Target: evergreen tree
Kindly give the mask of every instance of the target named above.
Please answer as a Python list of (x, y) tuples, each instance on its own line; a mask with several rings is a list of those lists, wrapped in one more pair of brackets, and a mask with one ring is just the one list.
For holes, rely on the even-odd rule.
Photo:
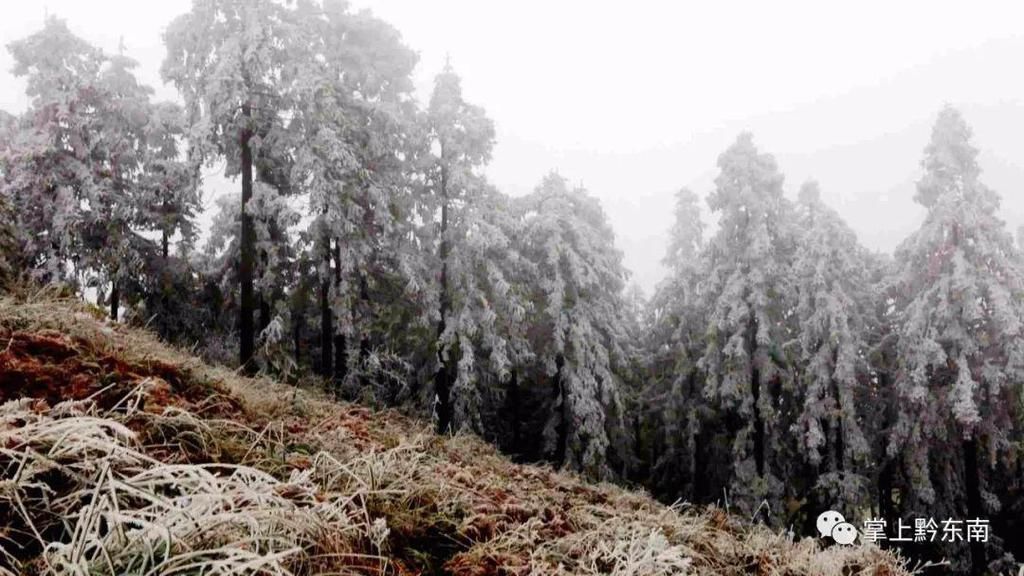
[(706, 346), (697, 364), (706, 374), (705, 393), (721, 412), (733, 440), (730, 500), (749, 514), (764, 499), (777, 503), (789, 459), (784, 452), (793, 407), (789, 392), (792, 388), (791, 374), (784, 358), (784, 344), (791, 339), (789, 320), (792, 305), (788, 276), (793, 247), (790, 206), (783, 196), (781, 175), (772, 156), (757, 152), (750, 134), (744, 133), (717, 159), (720, 172), (708, 201), (710, 208), (719, 214), (719, 229), (708, 245), (707, 277), (701, 288), (708, 317)]
[[(457, 321), (453, 316), (452, 258), (454, 245), (461, 240), (455, 233), (465, 229), (459, 224), (464, 207), (475, 202), (485, 189), (485, 184), (478, 170), (489, 161), (494, 138), (494, 127), (482, 109), (463, 100), (460, 80), (448, 63), (445, 69), (437, 76), (427, 111), (430, 144), (433, 155), (425, 169), (425, 186), (439, 215), (437, 236), (438, 288), (436, 352), (438, 365), (435, 372), (433, 389), (436, 400), (437, 429), (444, 432), (451, 428), (453, 416), (452, 389), (459, 379), (460, 352), (456, 348), (455, 326)], [(472, 351), (463, 351), (467, 362), (471, 362)], [(459, 385), (464, 388), (467, 384), (462, 380)]]
[(190, 142), (194, 147), (193, 160), (211, 162), (218, 158), (227, 159), (226, 175), (241, 175), (241, 226), (238, 276), (240, 288), (239, 323), (239, 361), (244, 370), (255, 370), (251, 362), (255, 349), (254, 313), (256, 306), (254, 275), (256, 263), (255, 226), (252, 215), (244, 208), (253, 196), (253, 158), (263, 144), (263, 136), (279, 123), (290, 108), (288, 97), (296, 55), (294, 43), (295, 29), (290, 10), (274, 0), (194, 0), (191, 11), (175, 19), (165, 33), (167, 55), (161, 71), (164, 79), (174, 83), (184, 99), (190, 126)]
[(647, 424), (655, 436), (649, 440), (650, 481), (657, 493), (672, 499), (684, 498), (695, 501), (707, 498), (710, 472), (701, 464), (707, 462), (708, 436), (702, 425), (711, 415), (701, 393), (702, 379), (695, 363), (702, 352), (702, 325), (705, 319), (697, 290), (703, 271), (704, 227), (700, 215), (698, 196), (685, 187), (676, 193), (675, 219), (669, 234), (669, 246), (662, 262), (669, 270), (669, 276), (658, 285), (650, 306), (654, 316), (648, 322), (649, 331), (645, 344), (650, 353), (649, 366), (650, 379), (644, 391), (643, 402)]
[[(999, 455), (1014, 455), (1021, 428), (1022, 383), (1024, 379), (1024, 273), (1013, 257), (1013, 239), (996, 215), (1000, 196), (981, 182), (976, 149), (970, 143), (971, 131), (958, 111), (947, 106), (940, 112), (921, 163), (925, 173), (917, 185), (915, 200), (927, 209), (926, 221), (897, 249), (896, 296), (899, 313), (896, 382), (898, 418), (891, 437), (890, 451), (901, 454), (909, 484), (907, 496), (902, 499), (903, 512), (930, 516), (978, 518), (995, 511), (994, 487), (987, 483)], [(979, 574), (985, 570), (986, 554), (982, 545), (971, 546), (971, 572)]]
[(82, 240), (85, 221), (81, 206), (97, 195), (97, 178), (100, 172), (94, 160), (96, 111), (103, 108), (96, 85), (103, 59), (99, 51), (70, 32), (63, 20), (50, 17), (41, 31), (7, 46), (15, 62), (13, 74), (26, 77), (30, 106), (5, 152), (4, 194), (10, 201), (19, 233), (19, 244), (31, 276), (42, 281), (76, 281), (82, 257)]
[(866, 504), (870, 486), (864, 472), (872, 452), (862, 427), (865, 394), (864, 385), (871, 374), (866, 359), (866, 337), (874, 300), (870, 289), (869, 262), (854, 233), (836, 213), (821, 201), (817, 182), (807, 182), (801, 188), (799, 196), (799, 224), (802, 231), (792, 269), (797, 301), (796, 318), (799, 325), (799, 382), (803, 405), (797, 424), (798, 446), (812, 468), (811, 475), (816, 481), (808, 517), (808, 528), (822, 509), (856, 510)]
[(142, 190), (138, 208), (141, 212), (140, 223), (142, 229), (159, 233), (160, 255), (165, 259), (170, 257), (171, 242), (176, 238), (183, 248), (191, 247), (197, 236), (195, 218), (201, 207), (196, 166), (184, 158), (188, 152), (185, 146), (186, 127), (184, 113), (180, 106), (169, 101), (150, 105), (145, 133), (146, 152), (144, 156), (140, 186)]
[[(525, 338), (525, 323), (528, 304), (526, 290), (529, 285), (524, 263), (514, 244), (520, 225), (512, 216), (510, 202), (504, 195), (489, 187), (466, 199), (449, 222), (447, 265), (448, 315), (442, 335), (442, 344), (448, 355), (455, 359), (450, 392), (452, 428), (467, 427), (486, 436), (498, 435), (500, 427), (489, 424), (494, 420), (516, 418), (515, 399), (504, 403), (506, 387), (516, 386), (512, 373), (528, 363), (532, 356)], [(511, 409), (511, 414), (501, 414), (502, 409)]]
[[(294, 237), (289, 231), (299, 224), (300, 216), (297, 210), (291, 206), (287, 197), (282, 196), (271, 186), (262, 182), (255, 182), (253, 196), (248, 206), (255, 223), (255, 248), (263, 256), (256, 270), (255, 284), (261, 294), (276, 294), (279, 305), (262, 314), (259, 338), (265, 353), (268, 345), (281, 345), (281, 340), (289, 336), (290, 314), (284, 295), (293, 285), (296, 270)], [(203, 267), (205, 277), (216, 283), (220, 293), (229, 295), (218, 303), (221, 309), (236, 310), (240, 304), (233, 296), (234, 292), (231, 287), (237, 285), (237, 271), (241, 254), (239, 201), (237, 195), (227, 195), (217, 199), (218, 210), (213, 219), (209, 239), (204, 251)], [(256, 367), (270, 369), (269, 362), (286, 363), (292, 370), (291, 357), (271, 359), (258, 350), (254, 360)], [(271, 323), (276, 321), (278, 325), (269, 331)]]
[(151, 114), (150, 99), (152, 89), (139, 83), (133, 72), (138, 63), (123, 55), (108, 57), (97, 79), (96, 88), (101, 95), (101, 104), (91, 130), (94, 143), (93, 160), (100, 172), (87, 210), (83, 210), (83, 246), (88, 257), (81, 262), (99, 273), (98, 283), (110, 285), (109, 299), (110, 317), (117, 320), (122, 297), (130, 284), (145, 273), (146, 253), (152, 249), (151, 243), (136, 235), (135, 230), (146, 223), (141, 221), (142, 207), (147, 199), (143, 194), (142, 183), (147, 151), (147, 125)]
[[(318, 264), (320, 323), (320, 372), (326, 377), (332, 377), (338, 386), (347, 386), (353, 361), (348, 349), (358, 340), (358, 365), (365, 364), (375, 333), (381, 332), (381, 305), (404, 309), (404, 301), (422, 300), (418, 283), (407, 276), (416, 266), (410, 264), (406, 245), (416, 216), (410, 180), (418, 141), (411, 75), (417, 56), (403, 44), (396, 29), (365, 12), (351, 13), (343, 2), (299, 4), (298, 17), (303, 24), (300, 39), (305, 56), (298, 64), (295, 119), (287, 129), (295, 152), (291, 179), (299, 184), (297, 192), (307, 195), (312, 218), (305, 236)], [(386, 297), (386, 304), (373, 300)]]
[(607, 478), (614, 475), (612, 464), (625, 461), (630, 448), (625, 430), (621, 393), (623, 374), (631, 362), (629, 319), (623, 296), (627, 273), (622, 264), (622, 254), (613, 246), (613, 234), (599, 203), (582, 189), (569, 189), (563, 177), (552, 173), (520, 204), (523, 215), (522, 252), (534, 271), (531, 286), (532, 313), (529, 322), (530, 343), (539, 364), (531, 376), (537, 384), (549, 383), (549, 397), (543, 430), (543, 452), (546, 457), (562, 465), (579, 470), (592, 477)]

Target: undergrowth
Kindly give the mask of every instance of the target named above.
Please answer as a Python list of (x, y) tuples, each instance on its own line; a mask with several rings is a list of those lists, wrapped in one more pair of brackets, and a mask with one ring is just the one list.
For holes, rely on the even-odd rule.
[(0, 574), (143, 575), (454, 574), (464, 576), (551, 574), (635, 576), (669, 574), (908, 575), (903, 561), (871, 545), (824, 548), (813, 539), (798, 540), (740, 520), (717, 508), (664, 507), (645, 495), (605, 484), (593, 485), (546, 467), (514, 465), (480, 440), (469, 436), (437, 437), (426, 424), (398, 414), (334, 401), (313, 389), (289, 387), (268, 379), (249, 379), (160, 344), (150, 334), (107, 323), (81, 304), (47, 295), (0, 302)]

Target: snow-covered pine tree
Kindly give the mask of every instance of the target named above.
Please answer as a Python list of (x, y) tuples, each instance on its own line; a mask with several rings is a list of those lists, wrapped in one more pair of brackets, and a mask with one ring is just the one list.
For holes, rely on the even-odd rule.
[[(411, 75), (417, 56), (403, 44), (397, 30), (366, 12), (351, 12), (345, 2), (312, 2), (298, 5), (297, 16), (302, 24), (299, 38), (306, 55), (297, 65), (296, 116), (289, 128), (294, 143), (295, 157), (291, 180), (297, 183), (297, 192), (307, 195), (311, 219), (305, 235), (318, 267), (321, 338), (320, 371), (348, 389), (350, 368), (364, 364), (374, 343), (387, 344), (382, 323), (393, 317), (385, 307), (407, 310), (406, 303), (423, 299), (418, 281), (408, 279), (411, 270), (406, 243), (410, 241), (415, 213), (409, 181), (418, 133)], [(353, 344), (358, 344), (358, 356), (348, 353)]]
[[(189, 155), (194, 161), (211, 163), (220, 158), (226, 159), (226, 175), (241, 176), (240, 206), (245, 206), (253, 195), (253, 158), (263, 143), (260, 136), (269, 133), (290, 111), (289, 91), (296, 59), (303, 56), (295, 47), (296, 29), (292, 11), (277, 0), (194, 0), (190, 12), (176, 18), (168, 27), (164, 37), (168, 52), (161, 70), (163, 78), (175, 85), (184, 99), (189, 125), (189, 137), (194, 153)], [(256, 262), (255, 227), (251, 213), (241, 209), (240, 260), (238, 274), (240, 288), (239, 323), (239, 364), (246, 370), (255, 370), (250, 362), (255, 351), (255, 332), (254, 313), (257, 305), (254, 284)]]
[[(922, 161), (923, 174), (914, 199), (928, 210), (921, 228), (898, 247), (895, 284), (899, 320), (895, 387), (899, 398), (898, 419), (891, 434), (890, 452), (901, 454), (909, 485), (901, 501), (904, 514), (961, 518), (984, 517), (998, 506), (989, 477), (999, 460), (1020, 450), (1013, 440), (1020, 439), (1024, 375), (1024, 272), (1013, 256), (1013, 238), (997, 215), (1000, 196), (981, 182), (976, 149), (970, 142), (971, 131), (958, 110), (947, 106), (940, 111)], [(986, 566), (984, 546), (971, 546), (972, 572), (980, 574)], [(948, 546), (940, 552), (949, 556)]]
[(141, 176), (140, 224), (143, 229), (159, 233), (160, 256), (166, 260), (171, 254), (171, 242), (176, 239), (180, 246), (186, 249), (192, 246), (197, 236), (195, 217), (202, 208), (195, 164), (186, 160), (185, 139), (187, 128), (183, 110), (179, 105), (171, 102), (157, 102), (149, 107), (147, 124), (145, 130), (146, 147)]
[(796, 317), (799, 324), (799, 367), (797, 371), (802, 407), (796, 429), (799, 450), (811, 467), (809, 476), (817, 483), (806, 488), (811, 491), (808, 517), (812, 523), (821, 509), (854, 510), (865, 506), (871, 493), (866, 470), (871, 455), (871, 447), (860, 424), (864, 410), (865, 386), (871, 375), (866, 360), (868, 325), (872, 319), (874, 300), (871, 285), (869, 257), (851, 230), (836, 212), (822, 202), (817, 182), (810, 181), (800, 188), (798, 221), (801, 233), (792, 269), (792, 280), (797, 298)]
[(705, 348), (697, 366), (706, 374), (705, 393), (721, 412), (733, 441), (729, 500), (750, 515), (766, 498), (770, 505), (776, 504), (783, 491), (778, 469), (789, 462), (783, 452), (793, 410), (789, 393), (792, 389), (791, 372), (785, 361), (784, 344), (791, 339), (790, 321), (793, 297), (788, 276), (793, 250), (792, 209), (782, 192), (783, 179), (772, 156), (758, 152), (749, 133), (744, 133), (717, 159), (720, 172), (708, 200), (711, 210), (719, 213), (719, 228), (707, 247), (707, 275), (700, 288), (708, 316)]
[(699, 501), (709, 496), (706, 492), (710, 470), (698, 469), (707, 443), (698, 441), (702, 423), (709, 415), (701, 390), (702, 380), (695, 362), (702, 352), (702, 328), (706, 321), (696, 289), (701, 277), (704, 242), (704, 226), (701, 220), (698, 196), (685, 187), (676, 193), (675, 220), (669, 232), (669, 246), (662, 262), (669, 271), (669, 276), (658, 285), (649, 307), (651, 313), (644, 347), (649, 352), (648, 363), (649, 378), (643, 391), (641, 406), (645, 407), (644, 420), (653, 437), (645, 441), (650, 445), (646, 457), (651, 467), (649, 474), (656, 493), (672, 499), (685, 498), (691, 501)]
[(148, 121), (144, 129), (145, 144), (135, 203), (136, 227), (155, 243), (155, 248), (147, 251), (144, 275), (139, 279), (143, 284), (141, 298), (135, 314), (165, 339), (174, 342), (194, 342), (194, 336), (207, 318), (199, 313), (205, 309), (196, 303), (199, 292), (198, 276), (189, 259), (197, 235), (196, 216), (201, 209), (199, 165), (187, 158), (191, 151), (185, 139), (187, 127), (183, 109), (173, 102), (158, 102), (148, 105)]
[[(448, 313), (441, 343), (454, 364), (450, 392), (452, 429), (468, 428), (487, 437), (499, 438), (507, 433), (499, 423), (514, 418), (518, 407), (506, 401), (506, 393), (516, 394), (513, 372), (522, 368), (532, 357), (526, 338), (525, 323), (528, 304), (526, 290), (528, 283), (527, 268), (513, 241), (518, 235), (520, 224), (513, 216), (509, 198), (488, 186), (469, 197), (464, 195), (457, 211), (453, 209), (449, 215), (447, 266)], [(502, 409), (511, 409), (513, 414), (501, 414)]]
[(598, 201), (581, 188), (570, 189), (563, 177), (551, 172), (532, 193), (519, 201), (524, 227), (520, 238), (521, 252), (533, 268), (529, 338), (538, 363), (530, 375), (532, 381), (549, 388), (542, 440), (544, 455), (555, 462), (597, 478), (613, 477), (612, 461), (625, 461), (630, 448), (625, 439), (621, 393), (622, 374), (630, 364), (629, 315), (622, 294), (628, 274), (622, 264), (622, 254), (614, 247), (614, 234)]
[[(254, 283), (262, 294), (283, 294), (290, 289), (295, 273), (294, 237), (288, 232), (299, 224), (300, 214), (290, 203), (289, 198), (281, 195), (269, 184), (257, 180), (247, 209), (253, 215), (255, 226), (255, 249), (265, 256), (255, 270)], [(237, 272), (241, 255), (240, 236), (241, 219), (239, 214), (241, 206), (237, 194), (228, 194), (217, 199), (217, 211), (212, 220), (209, 239), (205, 247), (201, 266), (205, 277), (216, 283), (220, 293), (226, 295), (218, 306), (225, 310), (237, 310), (239, 305), (233, 287), (237, 285)], [(274, 329), (283, 336), (290, 336), (287, 310), (283, 298), (278, 300), (282, 308), (271, 310), (259, 337), (265, 353), (269, 334), (264, 333), (277, 316), (280, 326)], [(268, 359), (264, 353), (254, 356), (255, 367), (268, 369), (272, 360), (281, 365), (280, 359)]]
[(142, 181), (148, 149), (147, 133), (151, 112), (150, 97), (152, 89), (141, 84), (134, 75), (137, 62), (120, 53), (106, 58), (96, 83), (100, 105), (91, 129), (94, 145), (93, 159), (99, 171), (94, 193), (83, 210), (83, 247), (86, 255), (81, 264), (96, 271), (98, 288), (110, 286), (108, 301), (111, 318), (117, 319), (122, 298), (130, 293), (133, 301), (141, 297), (142, 283), (138, 281), (144, 276), (147, 260), (151, 260), (153, 244), (136, 233), (136, 229), (147, 224), (142, 219), (146, 198)]
[[(457, 336), (456, 326), (460, 321), (453, 317), (453, 247), (466, 240), (458, 234), (468, 234), (473, 225), (463, 214), (486, 190), (486, 183), (479, 171), (489, 160), (494, 139), (494, 126), (482, 108), (466, 102), (462, 96), (461, 81), (448, 63), (436, 78), (427, 111), (431, 157), (426, 158), (424, 187), (437, 214), (436, 257), (438, 276), (437, 330), (436, 341), (437, 367), (433, 377), (437, 429), (445, 433), (452, 427), (454, 414), (453, 387), (458, 383), (464, 396), (471, 390), (466, 379), (469, 373), (458, 365), (472, 362), (473, 350), (459, 350), (459, 344), (468, 345)], [(460, 380), (460, 370), (465, 376)], [(465, 396), (460, 402), (468, 402)]]
[(103, 109), (96, 85), (103, 58), (100, 51), (72, 33), (63, 20), (50, 16), (41, 31), (8, 45), (15, 64), (12, 73), (26, 78), (30, 105), (5, 152), (4, 194), (9, 200), (16, 219), (20, 247), (30, 276), (38, 280), (76, 282), (78, 270), (76, 266), (82, 259), (82, 204), (95, 195), (98, 170), (93, 161), (95, 143), (92, 128), (96, 118), (94, 111)]

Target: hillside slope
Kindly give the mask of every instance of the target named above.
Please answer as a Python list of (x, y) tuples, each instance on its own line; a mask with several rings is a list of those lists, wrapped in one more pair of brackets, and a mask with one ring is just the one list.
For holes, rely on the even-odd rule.
[(826, 548), (810, 538), (794, 542), (765, 528), (749, 526), (717, 509), (668, 508), (644, 495), (609, 485), (593, 485), (545, 467), (514, 465), (480, 440), (467, 436), (437, 437), (425, 425), (394, 412), (376, 412), (264, 379), (246, 379), (162, 345), (149, 334), (108, 323), (73, 301), (37, 296), (28, 300), (0, 299), (0, 574), (42, 573), (81, 574), (593, 574), (634, 575), (677, 574), (897, 575), (909, 573), (897, 559), (871, 545)]

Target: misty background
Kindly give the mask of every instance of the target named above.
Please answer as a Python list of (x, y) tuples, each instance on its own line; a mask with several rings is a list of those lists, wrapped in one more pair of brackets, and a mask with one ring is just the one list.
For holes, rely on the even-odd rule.
[[(416, 71), (417, 96), (424, 101), (447, 56), (462, 77), (466, 99), (484, 106), (497, 127), (497, 143), (486, 175), (501, 190), (514, 196), (526, 193), (552, 167), (574, 183), (583, 183), (604, 205), (634, 280), (649, 294), (666, 272), (659, 263), (672, 219), (673, 193), (685, 184), (704, 197), (711, 188), (716, 159), (742, 129), (753, 131), (758, 148), (776, 155), (790, 198), (807, 177), (820, 181), (823, 199), (841, 213), (867, 247), (888, 252), (919, 225), (925, 211), (912, 200), (919, 160), (937, 111), (946, 102), (958, 107), (974, 130), (983, 181), (1003, 195), (1002, 216), (1014, 231), (1024, 220), (1024, 82), (1018, 66), (1024, 51), (1024, 8), (1014, 2), (866, 2), (838, 5), (816, 2), (720, 2), (702, 5), (658, 2), (611, 3), (518, 1), (501, 3), (448, 0), (360, 0), (350, 5), (367, 9), (394, 25), (421, 58)], [(3, 46), (40, 28), (47, 13), (65, 18), (71, 31), (111, 53), (123, 42), (125, 53), (140, 61), (139, 80), (156, 87), (156, 99), (178, 99), (175, 89), (160, 80), (159, 67), (164, 58), (163, 28), (176, 16), (189, 10), (191, 0), (166, 0), (159, 2), (49, 0), (37, 3), (6, 3), (0, 31)], [(6, 49), (0, 51), (0, 108), (16, 114), (27, 108), (24, 80), (11, 76), (12, 61)], [(203, 204), (211, 208), (218, 194), (234, 188), (219, 177), (222, 167), (207, 168)], [(703, 205), (705, 222), (714, 220)]]

